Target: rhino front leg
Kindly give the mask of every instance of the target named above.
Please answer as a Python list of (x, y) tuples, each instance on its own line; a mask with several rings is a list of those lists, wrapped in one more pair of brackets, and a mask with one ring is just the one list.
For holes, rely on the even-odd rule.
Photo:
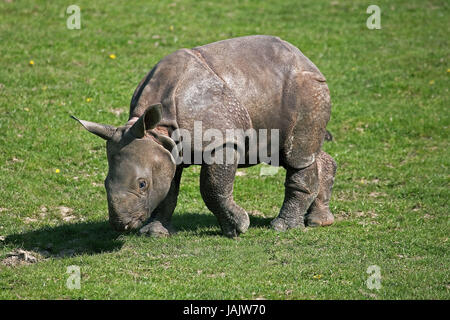
[(245, 210), (238, 206), (233, 199), (233, 186), (237, 165), (237, 161), (236, 164), (226, 165), (228, 164), (221, 164), (203, 165), (201, 170), (200, 181), (200, 188), (202, 197), (207, 207), (217, 218), (222, 231), (225, 236), (233, 238), (247, 231), (250, 222), (249, 217)]
[(337, 169), (337, 165), (334, 159), (328, 154), (323, 151), (322, 150), (317, 159), (319, 176), (319, 192), (317, 197), (311, 205), (305, 218), (306, 225), (310, 227), (323, 226), (327, 226), (333, 224), (334, 218), (329, 208), (329, 202), (331, 197), (335, 174)]
[(183, 169), (182, 165), (177, 167), (177, 168), (168, 193), (166, 197), (158, 206), (150, 216), (149, 223), (140, 229), (140, 234), (145, 234), (151, 236), (168, 236), (177, 232), (171, 223), (171, 219), (177, 203), (177, 198), (178, 198), (180, 182)]
[(285, 198), (279, 214), (271, 223), (273, 228), (278, 231), (284, 231), (288, 229), (305, 226), (304, 221), (305, 214), (317, 196), (319, 188), (318, 169), (316, 160), (314, 163), (307, 167), (302, 169), (295, 169), (290, 167), (286, 167)]

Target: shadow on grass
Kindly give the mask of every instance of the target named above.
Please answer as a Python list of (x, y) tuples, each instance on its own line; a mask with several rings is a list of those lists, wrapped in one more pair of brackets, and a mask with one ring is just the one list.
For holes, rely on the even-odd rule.
[[(51, 257), (64, 257), (82, 254), (92, 255), (120, 250), (124, 243), (124, 239), (120, 238), (121, 234), (113, 230), (107, 221), (100, 222), (86, 222), (69, 224), (53, 227), (47, 227), (40, 229), (17, 234), (13, 234), (6, 237), (4, 244), (30, 251), (39, 252)], [(180, 231), (189, 231), (194, 232), (200, 236), (223, 236), (217, 221), (213, 214), (190, 213), (182, 213), (173, 217), (173, 224)], [(271, 218), (267, 218), (250, 216), (251, 223), (249, 228), (260, 227), (268, 227), (270, 223)], [(139, 232), (132, 232), (135, 234)]]
[(47, 255), (54, 257), (60, 257), (71, 256), (77, 254), (95, 254), (119, 250), (123, 246), (123, 241), (118, 239), (120, 234), (113, 230), (106, 220), (101, 222), (86, 222), (62, 225), (55, 227), (48, 227), (18, 234), (13, 234), (6, 237), (4, 244), (13, 246), (27, 250), (43, 252)]
[[(212, 236), (223, 236), (219, 226), (218, 222), (216, 218), (212, 213), (208, 214), (198, 213), (192, 213), (188, 212), (188, 213), (175, 214), (172, 219), (172, 223), (178, 231), (183, 231), (194, 232), (199, 235)], [(270, 228), (270, 221), (274, 218), (270, 218), (255, 216), (250, 216), (250, 228)]]

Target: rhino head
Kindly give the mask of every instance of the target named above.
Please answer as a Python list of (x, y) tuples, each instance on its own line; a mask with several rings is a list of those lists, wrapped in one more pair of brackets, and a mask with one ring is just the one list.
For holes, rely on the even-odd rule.
[(149, 107), (143, 115), (133, 124), (117, 127), (77, 119), (71, 116), (76, 120), (88, 131), (106, 140), (106, 145), (108, 164), (108, 172), (105, 182), (108, 204), (110, 224), (118, 231), (122, 231), (140, 228), (155, 209), (167, 195), (176, 169), (175, 161), (171, 153), (175, 145), (174, 141), (168, 137), (151, 130), (155, 128), (161, 119), (162, 110), (160, 103)]

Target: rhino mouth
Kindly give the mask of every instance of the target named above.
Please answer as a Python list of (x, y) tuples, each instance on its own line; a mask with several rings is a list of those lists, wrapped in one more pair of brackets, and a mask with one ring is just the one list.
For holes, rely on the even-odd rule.
[(134, 220), (124, 226), (124, 231), (129, 231), (134, 230), (140, 228), (143, 224), (144, 222), (140, 220)]
[(126, 222), (114, 220), (110, 219), (111, 224), (116, 231), (131, 231), (139, 228), (143, 225), (145, 220), (143, 216), (142, 218), (133, 219)]
[(110, 214), (110, 223), (116, 231), (131, 231), (142, 227), (144, 223), (147, 219), (149, 215), (147, 207), (142, 207), (130, 213), (126, 212), (117, 214), (115, 213)]

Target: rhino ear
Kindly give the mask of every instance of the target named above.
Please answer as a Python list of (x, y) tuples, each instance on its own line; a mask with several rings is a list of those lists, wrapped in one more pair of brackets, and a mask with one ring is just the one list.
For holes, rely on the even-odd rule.
[(137, 138), (142, 138), (145, 134), (146, 130), (152, 129), (156, 127), (156, 126), (160, 121), (162, 117), (162, 106), (160, 102), (147, 108), (143, 115), (136, 121), (130, 129), (130, 132)]
[(115, 132), (116, 132), (117, 128), (113, 126), (101, 124), (93, 122), (82, 120), (79, 119), (72, 115), (71, 114), (71, 118), (72, 118), (80, 123), (85, 129), (94, 134), (106, 140), (107, 140), (111, 139)]

